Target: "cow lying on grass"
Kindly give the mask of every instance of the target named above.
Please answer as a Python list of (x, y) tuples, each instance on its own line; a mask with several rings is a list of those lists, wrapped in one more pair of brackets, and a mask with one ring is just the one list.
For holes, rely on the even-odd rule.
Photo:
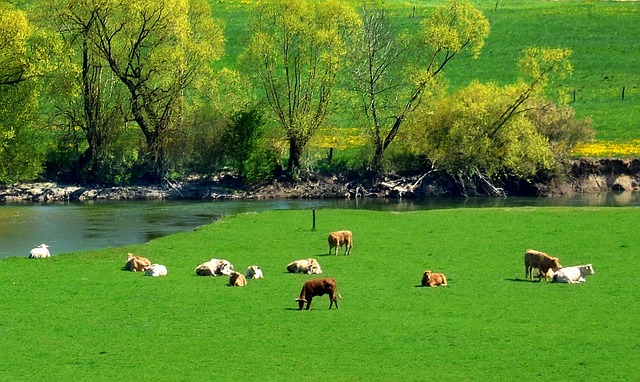
[(563, 268), (556, 271), (553, 275), (553, 281), (559, 283), (577, 283), (586, 282), (586, 276), (595, 274), (595, 271), (593, 269), (592, 264), (587, 264), (587, 265), (568, 267)]
[(31, 259), (44, 258), (46, 258), (50, 257), (50, 253), (46, 244), (42, 244), (37, 247), (31, 249), (30, 253), (28, 257)]
[(127, 261), (123, 269), (134, 272), (141, 271), (146, 271), (147, 267), (151, 265), (150, 261), (146, 258), (132, 254), (133, 253), (128, 253)]
[(298, 302), (299, 310), (302, 310), (305, 303), (306, 303), (306, 310), (310, 310), (311, 303), (314, 296), (322, 296), (325, 294), (329, 294), (330, 302), (329, 310), (330, 310), (335, 302), (336, 309), (338, 308), (337, 297), (342, 298), (337, 292), (337, 289), (335, 280), (331, 278), (323, 278), (321, 279), (310, 280), (305, 282), (302, 288), (299, 299), (294, 300)]
[(310, 258), (311, 259), (299, 260), (292, 262), (287, 265), (287, 271), (293, 273), (319, 274), (323, 273), (322, 272), (321, 267), (316, 259)]
[(343, 231), (338, 231), (330, 233), (328, 237), (329, 249), (329, 256), (333, 248), (335, 248), (335, 255), (338, 256), (338, 247), (345, 246), (346, 251), (344, 255), (349, 255), (353, 244), (353, 240), (352, 231), (342, 230)]
[(263, 273), (259, 266), (258, 266), (253, 265), (248, 267), (245, 274), (247, 279), (258, 279), (263, 278)]
[(150, 276), (154, 277), (165, 276), (167, 275), (167, 270), (166, 266), (159, 264), (151, 264), (146, 268), (145, 272), (145, 276)]
[(230, 275), (229, 285), (234, 286), (246, 286), (247, 284), (247, 280), (244, 275), (241, 274), (241, 273), (233, 271)]
[(538, 268), (538, 277), (539, 282), (544, 274), (545, 280), (548, 280), (548, 272), (551, 268), (554, 272), (561, 268), (562, 268), (557, 257), (551, 257), (545, 253), (531, 249), (529, 249), (524, 253), (525, 273), (525, 278), (533, 280), (533, 269)]
[(199, 265), (195, 270), (196, 275), (201, 276), (213, 276), (230, 275), (234, 268), (232, 264), (228, 261), (223, 259), (216, 259), (214, 258), (206, 262)]
[(447, 286), (447, 280), (444, 274), (438, 273), (434, 273), (430, 270), (425, 270), (422, 279), (421, 283), (423, 287), (426, 286), (435, 287), (439, 285)]

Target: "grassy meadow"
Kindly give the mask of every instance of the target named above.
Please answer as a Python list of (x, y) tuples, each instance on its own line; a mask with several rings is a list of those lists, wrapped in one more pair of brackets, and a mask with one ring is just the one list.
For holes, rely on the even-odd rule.
[[(466, 381), (489, 380), (637, 380), (637, 356), (640, 345), (640, 281), (635, 273), (640, 241), (637, 229), (640, 208), (494, 208), (490, 209), (454, 209), (399, 213), (356, 210), (318, 210), (315, 231), (311, 211), (277, 211), (233, 216), (191, 232), (172, 235), (142, 245), (60, 255), (47, 259), (10, 258), (0, 261), (0, 346), (3, 350), (0, 380), (108, 380), (333, 380)], [(596, 272), (583, 284), (571, 285), (524, 281), (523, 253), (531, 247), (559, 257), (564, 266), (592, 263)], [(295, 301), (305, 280), (321, 276), (286, 273), (286, 263), (311, 256), (319, 260), (325, 277), (335, 277), (342, 299), (338, 310), (328, 310), (328, 296), (314, 299), (311, 311), (298, 311)], [(228, 277), (196, 277), (194, 267), (212, 257), (229, 259), (239, 271), (254, 263), (262, 267), (266, 278), (250, 281), (246, 287), (228, 287)], [(168, 276), (157, 279), (121, 270), (130, 251), (167, 266)], [(351, 229), (355, 235), (352, 256), (327, 256), (326, 233), (338, 229)], [(422, 271), (427, 268), (448, 275), (449, 287), (419, 288)]]
[[(533, 46), (570, 48), (573, 52), (571, 59), (574, 69), (572, 76), (555, 85), (550, 94), (563, 93), (570, 105), (574, 107), (579, 118), (590, 118), (596, 131), (596, 141), (577, 148), (574, 154), (578, 156), (604, 157), (608, 156), (627, 157), (640, 155), (640, 77), (637, 72), (640, 48), (640, 2), (626, 1), (521, 0), (489, 1), (472, 1), (490, 20), (491, 30), (480, 57), (475, 61), (464, 55), (453, 60), (444, 71), (452, 90), (463, 88), (474, 80), (506, 84), (514, 82), (519, 74), (517, 64), (525, 48)], [(210, 2), (214, 15), (224, 21), (227, 39), (227, 54), (220, 65), (235, 68), (236, 59), (245, 47), (249, 31), (248, 22), (252, 1), (223, 0)], [(420, 20), (436, 5), (447, 0), (391, 0), (384, 3), (393, 23), (410, 31), (417, 31)], [(350, 129), (355, 128), (348, 115), (334, 116), (335, 126), (331, 126), (311, 144), (325, 149), (328, 141), (350, 142), (350, 148), (362, 146), (365, 138), (354, 139)], [(346, 128), (343, 133), (334, 127)], [(362, 3), (354, 0), (354, 6)], [(625, 93), (624, 101), (622, 95), (623, 86)]]

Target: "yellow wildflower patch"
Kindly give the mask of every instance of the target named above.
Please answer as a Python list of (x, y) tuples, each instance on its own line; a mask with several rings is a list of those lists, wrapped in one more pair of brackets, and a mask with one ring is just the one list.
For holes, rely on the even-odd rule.
[(585, 157), (635, 157), (640, 156), (640, 140), (633, 140), (633, 141), (621, 143), (606, 141), (598, 141), (577, 145), (572, 151), (573, 156)]
[(342, 150), (360, 147), (365, 145), (366, 139), (361, 130), (357, 128), (339, 128), (331, 127), (329, 128), (324, 128), (315, 136), (310, 145), (315, 148), (328, 149), (332, 148), (338, 150)]

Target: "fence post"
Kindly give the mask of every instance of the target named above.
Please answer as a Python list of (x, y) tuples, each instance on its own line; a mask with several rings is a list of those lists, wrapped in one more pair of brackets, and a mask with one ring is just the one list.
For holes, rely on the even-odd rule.
[(626, 99), (625, 98), (625, 86), (623, 86), (622, 89), (622, 100)]
[(313, 209), (312, 210), (313, 221), (312, 230), (314, 230), (315, 232), (316, 226), (316, 212), (315, 208)]

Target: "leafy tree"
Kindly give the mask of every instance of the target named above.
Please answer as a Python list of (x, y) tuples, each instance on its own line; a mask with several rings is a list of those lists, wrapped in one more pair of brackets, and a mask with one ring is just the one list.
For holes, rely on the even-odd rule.
[(55, 68), (55, 61), (48, 56), (55, 56), (61, 52), (55, 40), (28, 20), (26, 14), (22, 11), (11, 8), (4, 0), (0, 5), (0, 101), (0, 163), (0, 182), (4, 183), (32, 179), (41, 173), (47, 146), (45, 141), (44, 132), (38, 116), (39, 107), (38, 98), (39, 80), (45, 75)]
[(289, 145), (289, 156), (286, 171), (291, 175), (295, 176), (300, 167), (302, 153), (308, 142), (327, 117), (339, 67), (346, 52), (344, 35), (349, 28), (357, 24), (357, 17), (353, 9), (341, 1), (333, 0), (320, 2), (309, 0), (267, 0), (256, 3), (250, 43), (244, 54), (244, 61), (259, 81), (265, 93), (266, 99), (278, 122), (282, 127)]
[(376, 172), (380, 171), (383, 154), (396, 137), (402, 124), (428, 94), (429, 92), (438, 91), (439, 84), (437, 78), (451, 60), (464, 50), (470, 50), (474, 58), (479, 54), (489, 31), (489, 23), (485, 16), (470, 3), (457, 0), (449, 0), (447, 4), (437, 6), (429, 17), (423, 21), (419, 32), (412, 41), (394, 31), (384, 9), (379, 5), (370, 3), (362, 7), (361, 15), (363, 28), (356, 41), (352, 45), (351, 56), (354, 62), (353, 71), (357, 85), (355, 89), (359, 96), (364, 113), (367, 119), (367, 132), (371, 138), (374, 146), (374, 153), (371, 162), (371, 168)]
[(529, 48), (520, 63), (524, 75), (515, 84), (504, 86), (474, 82), (466, 88), (442, 100), (432, 109), (420, 108), (413, 120), (419, 125), (419, 137), (414, 137), (414, 141), (419, 140), (426, 145), (421, 148), (436, 166), (457, 178), (462, 187), (477, 179), (493, 193), (500, 193), (499, 189), (492, 182), (511, 176), (525, 178), (531, 177), (543, 170), (553, 170), (559, 159), (568, 154), (568, 149), (591, 134), (587, 123), (575, 120), (574, 114), (565, 107), (557, 107), (545, 99), (545, 90), (555, 77), (562, 78), (570, 72), (569, 51), (561, 49), (549, 49)]
[[(71, 145), (81, 152), (71, 159), (76, 163), (73, 178), (84, 181), (113, 183), (115, 175), (123, 164), (118, 158), (125, 160), (124, 156), (131, 153), (122, 152), (122, 147), (116, 144), (125, 124), (124, 99), (123, 88), (108, 66), (95, 45), (97, 21), (95, 10), (92, 4), (82, 0), (62, 0), (51, 4), (47, 11), (54, 16), (58, 30), (69, 46), (69, 65), (59, 76), (51, 102), (59, 111), (56, 124), (64, 128), (63, 139), (70, 139)], [(63, 162), (61, 166), (70, 165)]]
[(167, 173), (165, 152), (168, 131), (179, 126), (184, 113), (184, 96), (186, 91), (201, 79), (213, 76), (208, 63), (221, 57), (225, 40), (220, 26), (215, 24), (210, 13), (209, 4), (202, 0), (170, 0), (166, 1), (142, 0), (121, 1), (117, 0), (93, 0), (88, 3), (95, 18), (95, 32), (92, 36), (94, 44), (114, 74), (125, 86), (129, 94), (131, 115), (145, 136), (148, 160), (151, 166), (153, 179), (162, 180)]

